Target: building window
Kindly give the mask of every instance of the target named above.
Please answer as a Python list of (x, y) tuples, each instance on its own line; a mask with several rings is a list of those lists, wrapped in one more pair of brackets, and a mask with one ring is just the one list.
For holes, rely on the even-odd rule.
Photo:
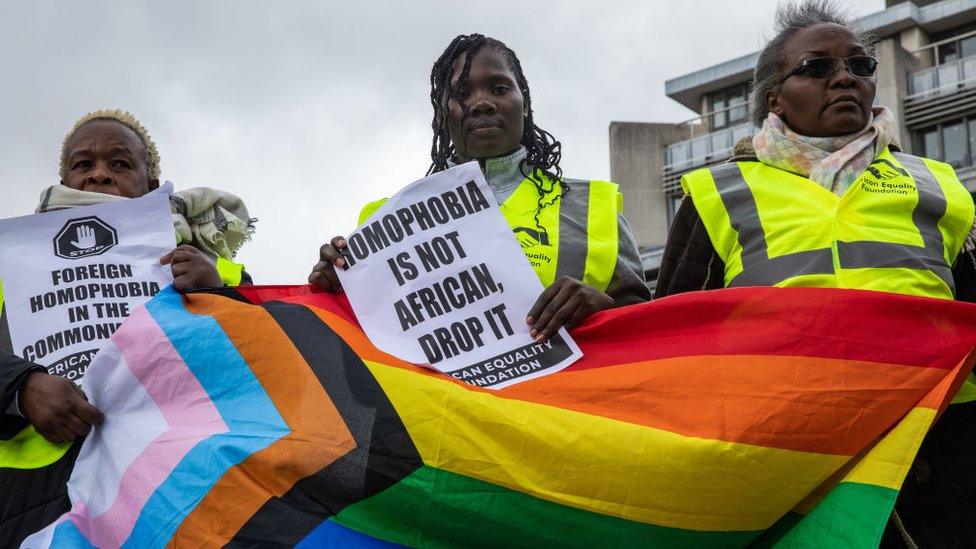
[(740, 122), (746, 119), (748, 111), (747, 105), (748, 97), (748, 87), (741, 87), (729, 93), (729, 105), (730, 109), (729, 114), (730, 125)]
[(938, 56), (940, 65), (956, 61), (960, 58), (959, 51), (960, 53), (959, 42), (948, 42), (950, 43), (943, 44), (938, 47)]
[(968, 24), (953, 28), (948, 32), (934, 34), (930, 37), (932, 43), (939, 43), (935, 48), (935, 62), (940, 65), (957, 61), (962, 58), (976, 56), (976, 24)]
[(938, 159), (942, 157), (940, 146), (939, 133), (937, 128), (921, 132), (920, 139), (920, 144), (919, 151), (921, 155), (929, 158)]
[(915, 143), (918, 153), (923, 156), (943, 161), (957, 168), (976, 164), (976, 117), (954, 120), (917, 132), (915, 136)]
[(946, 88), (955, 89), (959, 82), (959, 67), (955, 64), (949, 64), (947, 65), (940, 65), (936, 70), (936, 75), (938, 82), (940, 88)]
[(962, 120), (958, 122), (945, 125), (942, 128), (943, 161), (955, 167), (968, 164), (967, 159), (967, 146), (966, 125)]
[(926, 51), (931, 55), (932, 66), (914, 72), (909, 75), (908, 84), (909, 99), (929, 98), (954, 94), (965, 88), (976, 88), (976, 24), (956, 28), (940, 36), (933, 35), (931, 44)]
[(713, 131), (741, 123), (747, 118), (748, 112), (747, 102), (748, 98), (748, 83), (744, 83), (709, 94), (708, 99), (708, 116), (709, 130)]
[(960, 45), (961, 57), (966, 58), (976, 56), (976, 36), (971, 36), (967, 38), (960, 41)]
[(690, 145), (688, 141), (685, 141), (670, 145), (667, 148), (667, 166), (678, 167), (684, 166), (687, 162), (691, 160), (690, 151)]
[(910, 79), (909, 93), (914, 94), (931, 94), (937, 87), (935, 77), (935, 69), (927, 69), (911, 74)]
[(709, 110), (712, 113), (711, 118), (711, 129), (716, 130), (727, 126), (727, 121), (726, 98), (724, 93), (720, 92), (711, 96)]

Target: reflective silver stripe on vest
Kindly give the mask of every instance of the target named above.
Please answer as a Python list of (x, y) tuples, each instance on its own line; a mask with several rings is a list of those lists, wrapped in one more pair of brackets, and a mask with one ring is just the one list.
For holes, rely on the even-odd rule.
[(560, 198), (559, 233), (559, 244), (555, 277), (566, 275), (581, 281), (584, 277), (588, 247), (588, 237), (589, 183), (584, 181), (564, 180), (571, 189)]
[(709, 168), (720, 196), (728, 213), (732, 226), (738, 233), (738, 241), (742, 249), (742, 261), (743, 271), (729, 283), (729, 287), (744, 286), (770, 286), (796, 276), (818, 274), (834, 274), (831, 249), (827, 248), (803, 251), (770, 258), (765, 237), (754, 196), (746, 183), (739, 166), (735, 162)]
[(840, 265), (844, 268), (905, 268), (931, 271), (942, 279), (954, 294), (955, 290), (950, 268), (944, 257), (944, 241), (938, 226), (939, 220), (946, 214), (947, 202), (944, 194), (934, 175), (919, 157), (895, 152), (894, 156), (909, 172), (915, 181), (918, 195), (918, 202), (913, 213), (913, 222), (923, 239), (924, 247), (886, 242), (865, 241), (847, 242), (838, 241), (838, 252)]
[[(842, 268), (906, 268), (931, 271), (942, 279), (954, 294), (955, 290), (951, 271), (944, 258), (944, 242), (937, 224), (946, 211), (947, 205), (942, 189), (931, 172), (920, 158), (900, 153), (893, 153), (916, 181), (919, 199), (913, 214), (913, 222), (923, 239), (924, 247), (877, 241), (837, 242), (839, 262)], [(734, 227), (738, 232), (738, 240), (743, 249), (742, 255), (743, 271), (730, 282), (729, 286), (772, 285), (792, 277), (809, 274), (830, 274), (834, 273), (830, 250), (826, 248), (793, 253), (769, 259), (765, 235), (761, 225), (755, 200), (737, 164), (731, 163), (709, 169)]]

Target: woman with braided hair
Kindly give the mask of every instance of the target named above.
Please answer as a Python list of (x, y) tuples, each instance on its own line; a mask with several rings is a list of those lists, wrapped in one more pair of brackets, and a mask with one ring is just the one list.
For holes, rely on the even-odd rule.
[[(651, 296), (643, 278), (637, 248), (630, 230), (621, 213), (621, 198), (615, 183), (575, 180), (562, 177), (560, 142), (535, 123), (529, 87), (516, 54), (501, 41), (478, 34), (456, 36), (432, 67), (430, 100), (433, 109), (430, 175), (466, 161), (477, 160), (513, 232), (545, 288), (526, 318), (534, 338), (546, 340), (563, 326), (572, 328), (599, 310), (647, 301)], [(342, 292), (334, 267), (345, 266), (339, 250), (347, 245), (343, 237), (336, 237), (320, 248), (320, 259), (308, 279), (328, 291)], [(368, 204), (360, 215), (360, 225), (384, 203), (385, 199)]]

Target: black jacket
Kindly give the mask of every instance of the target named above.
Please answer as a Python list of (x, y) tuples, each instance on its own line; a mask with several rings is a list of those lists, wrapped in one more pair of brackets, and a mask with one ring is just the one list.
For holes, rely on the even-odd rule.
[(0, 439), (10, 438), (25, 426), (25, 420), (18, 416), (7, 415), (6, 411), (12, 402), (16, 393), (21, 387), (29, 374), (35, 371), (46, 372), (44, 368), (19, 357), (5, 350), (0, 350)]

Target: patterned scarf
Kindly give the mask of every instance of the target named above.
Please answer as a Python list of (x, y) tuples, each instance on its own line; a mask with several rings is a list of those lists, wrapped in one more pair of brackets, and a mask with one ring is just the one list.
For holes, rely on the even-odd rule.
[(786, 126), (782, 119), (772, 112), (768, 115), (761, 130), (753, 139), (756, 156), (763, 163), (809, 178), (835, 194), (842, 195), (885, 147), (895, 140), (893, 112), (884, 107), (874, 107), (866, 128), (853, 134), (834, 137), (811, 137), (799, 135)]

